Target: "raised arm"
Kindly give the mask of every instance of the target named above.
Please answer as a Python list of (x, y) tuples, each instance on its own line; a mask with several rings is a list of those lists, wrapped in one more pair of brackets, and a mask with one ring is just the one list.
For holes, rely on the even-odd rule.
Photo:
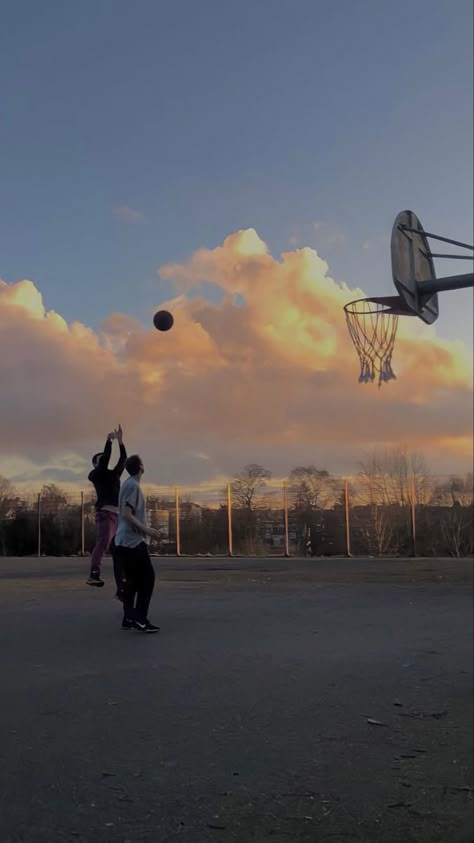
[(99, 459), (97, 467), (103, 469), (107, 469), (109, 464), (112, 448), (112, 441), (114, 437), (114, 433), (109, 433), (106, 441), (102, 455)]
[(120, 477), (124, 470), (125, 464), (127, 457), (127, 453), (125, 447), (123, 443), (123, 433), (120, 424), (116, 432), (116, 436), (119, 446), (120, 454), (119, 459), (113, 470)]

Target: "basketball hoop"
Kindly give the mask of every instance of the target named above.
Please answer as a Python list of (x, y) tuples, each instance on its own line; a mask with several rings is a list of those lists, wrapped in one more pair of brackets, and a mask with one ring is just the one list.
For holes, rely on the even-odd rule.
[(410, 209), (398, 213), (392, 228), (391, 250), (392, 280), (399, 295), (390, 297), (371, 297), (350, 302), (344, 306), (348, 328), (360, 362), (359, 383), (373, 382), (378, 377), (379, 388), (382, 383), (396, 378), (391, 363), (399, 316), (414, 316), (431, 326), (439, 316), (438, 293), (474, 287), (474, 272), (437, 278), (433, 259), (474, 260), (474, 255), (437, 253), (431, 251), (429, 240), (436, 240), (474, 253), (474, 246), (457, 240), (425, 231), (418, 217)]
[(360, 363), (360, 370), (359, 383), (373, 382), (378, 374), (378, 385), (396, 378), (391, 362), (398, 324), (399, 315), (405, 315), (406, 311), (399, 296), (360, 299), (349, 303), (344, 306), (345, 315), (350, 335), (356, 349)]

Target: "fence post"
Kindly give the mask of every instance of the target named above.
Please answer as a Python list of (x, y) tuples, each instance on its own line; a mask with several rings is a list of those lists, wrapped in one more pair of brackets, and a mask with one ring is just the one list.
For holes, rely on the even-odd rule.
[(227, 517), (228, 539), (228, 553), (229, 557), (233, 557), (233, 546), (232, 523), (232, 502), (231, 485), (229, 482), (227, 485)]
[(84, 557), (85, 555), (85, 521), (84, 498), (84, 493), (85, 492), (81, 491), (81, 556)]
[(41, 555), (41, 493), (38, 493), (37, 500), (37, 555), (40, 559)]
[(411, 544), (412, 556), (415, 557), (417, 556), (416, 540), (416, 514), (415, 483), (415, 479), (414, 474), (411, 475), (410, 490), (410, 517), (411, 539)]
[(289, 534), (288, 511), (288, 495), (287, 482), (286, 479), (283, 483), (283, 491), (284, 513), (284, 537), (285, 557), (288, 558), (290, 554), (289, 551)]
[(179, 488), (175, 486), (175, 508), (176, 530), (176, 555), (178, 558), (181, 554), (180, 526), (180, 511)]
[(346, 553), (348, 557), (352, 557), (351, 548), (350, 525), (350, 518), (349, 495), (349, 486), (348, 481), (349, 480), (345, 479), (344, 484), (344, 499), (345, 521)]

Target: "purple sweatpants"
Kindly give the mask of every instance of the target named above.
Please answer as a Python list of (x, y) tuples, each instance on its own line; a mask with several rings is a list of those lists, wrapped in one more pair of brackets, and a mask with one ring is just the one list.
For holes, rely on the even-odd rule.
[(100, 574), (101, 568), (101, 563), (104, 555), (107, 551), (116, 532), (118, 520), (118, 514), (106, 510), (98, 510), (96, 513), (96, 541), (91, 556), (90, 565), (91, 571)]

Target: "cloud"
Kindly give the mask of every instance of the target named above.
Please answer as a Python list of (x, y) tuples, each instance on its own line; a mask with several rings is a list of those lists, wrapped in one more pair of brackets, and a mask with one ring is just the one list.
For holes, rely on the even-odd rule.
[(145, 215), (140, 211), (125, 205), (113, 207), (113, 214), (122, 221), (127, 223), (136, 224), (142, 224), (148, 221)]
[(310, 244), (315, 247), (321, 252), (332, 252), (347, 248), (348, 243), (348, 239), (345, 233), (339, 226), (323, 221), (314, 221), (314, 222), (295, 225), (292, 228), (288, 236), (288, 244), (293, 248), (306, 244)]
[(344, 248), (347, 244), (347, 238), (344, 232), (339, 227), (323, 221), (314, 221), (312, 226), (315, 237), (315, 243), (318, 248), (332, 249), (337, 248)]
[[(107, 337), (102, 338), (80, 323), (68, 323), (57, 313), (45, 309), (41, 294), (30, 280), (25, 280), (9, 285), (0, 280), (0, 366), (2, 389), (2, 410), (0, 416), (0, 438), (2, 450), (23, 452), (35, 449), (57, 452), (58, 448), (96, 435), (97, 427), (111, 428), (108, 406), (114, 406), (123, 390), (135, 397), (140, 396), (140, 387), (135, 384), (127, 365), (111, 347)], [(122, 412), (123, 416), (131, 416), (132, 412), (125, 406)]]
[(362, 242), (361, 249), (365, 251), (378, 251), (383, 250), (385, 254), (389, 248), (390, 244), (390, 238), (386, 233), (381, 235), (374, 235)]
[[(401, 319), (393, 364), (399, 379), (382, 387), (358, 384), (358, 361), (345, 325), (342, 305), (365, 294), (331, 278), (327, 262), (314, 249), (304, 248), (285, 252), (276, 260), (253, 229), (231, 233), (218, 247), (198, 249), (186, 262), (161, 266), (160, 275), (175, 285), (175, 298), (155, 305), (171, 310), (176, 318), (173, 330), (163, 335), (149, 327), (124, 314), (108, 314), (98, 334), (78, 323), (67, 324), (59, 315), (46, 309), (39, 291), (31, 281), (0, 285), (0, 375), (3, 386), (0, 420), (0, 474), (3, 459), (18, 460), (57, 471), (87, 472), (91, 452), (98, 450), (107, 431), (121, 421), (129, 449), (144, 456), (149, 481), (192, 485), (205, 480), (216, 483), (248, 462), (262, 462), (281, 477), (296, 464), (312, 462), (338, 473), (352, 471), (363, 449), (401, 444), (426, 452), (438, 471), (458, 471), (469, 465), (472, 428), (472, 360), (464, 344), (444, 340), (416, 319)], [(204, 281), (220, 290), (219, 304), (198, 295)], [(75, 454), (75, 468), (61, 461), (65, 454)]]
[(32, 485), (36, 486), (51, 482), (60, 484), (62, 488), (74, 492), (82, 484), (90, 469), (90, 462), (86, 457), (67, 452), (57, 455), (53, 454), (43, 461), (36, 454), (36, 459), (15, 455), (17, 456), (0, 455), (0, 475), (8, 477), (15, 486), (19, 488)]

